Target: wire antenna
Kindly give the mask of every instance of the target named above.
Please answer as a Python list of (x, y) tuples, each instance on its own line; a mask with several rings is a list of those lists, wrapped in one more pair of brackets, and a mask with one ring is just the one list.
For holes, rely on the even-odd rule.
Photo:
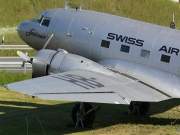
[(64, 5), (64, 9), (66, 9), (70, 8), (70, 5), (68, 4), (75, 3), (77, 2), (65, 2)]
[(87, 4), (82, 4), (77, 8), (80, 10), (82, 10), (82, 7), (86, 5), (89, 5)]

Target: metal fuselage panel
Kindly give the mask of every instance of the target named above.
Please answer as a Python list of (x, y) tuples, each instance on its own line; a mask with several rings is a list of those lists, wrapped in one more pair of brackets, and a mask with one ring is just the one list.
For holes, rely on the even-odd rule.
[[(154, 68), (162, 70), (179, 76), (180, 74), (179, 52), (180, 48), (179, 44), (180, 42), (180, 31), (160, 26), (125, 18), (107, 14), (92, 11), (69, 9), (56, 9), (52, 10), (48, 10), (43, 12), (43, 16), (49, 16), (51, 19), (49, 27), (39, 26), (37, 28), (29, 28), (29, 30), (25, 30), (26, 33), (33, 29), (38, 32), (36, 33), (47, 37), (43, 39), (35, 36), (31, 36), (31, 42), (27, 35), (22, 39), (35, 49), (40, 50), (43, 46), (49, 37), (53, 32), (54, 36), (49, 44), (48, 49), (55, 49), (59, 48), (67, 50), (70, 53), (76, 54), (85, 57), (94, 61), (105, 59), (115, 59), (122, 60), (135, 63)], [(102, 40), (108, 41), (110, 43), (108, 48), (101, 46)], [(163, 55), (170, 57), (170, 62), (165, 62), (161, 61)], [(129, 47), (129, 52), (121, 52), (122, 45)], [(149, 53), (148, 57), (143, 57), (142, 54), (143, 51), (147, 51)]]
[[(123, 60), (137, 63), (141, 64), (166, 71), (175, 74), (179, 74), (180, 63), (178, 62), (179, 56), (179, 46), (180, 40), (178, 37), (180, 36), (180, 32), (177, 30), (155, 25), (121, 17), (119, 17), (107, 14), (90, 11), (86, 11), (66, 10), (62, 9), (58, 11), (62, 14), (55, 13), (57, 14), (56, 18), (60, 21), (60, 26), (55, 28), (59, 28), (59, 43), (58, 47), (67, 50), (68, 52), (77, 54), (96, 61), (102, 59), (119, 59)], [(162, 54), (172, 57), (169, 63), (162, 62), (161, 59)], [(110, 45), (109, 48), (100, 47), (102, 40), (110, 41)], [(150, 52), (149, 58), (145, 58), (140, 56), (142, 50), (146, 50)], [(129, 53), (122, 52), (120, 51), (122, 44), (130, 47)], [(139, 44), (137, 43), (139, 39)]]

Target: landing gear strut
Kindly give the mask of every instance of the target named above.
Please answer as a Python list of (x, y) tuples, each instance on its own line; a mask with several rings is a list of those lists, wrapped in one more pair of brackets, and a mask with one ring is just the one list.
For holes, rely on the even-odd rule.
[(130, 104), (129, 109), (131, 115), (145, 115), (149, 109), (150, 105), (150, 103), (146, 102), (136, 102), (132, 101)]
[(76, 104), (72, 110), (71, 116), (73, 121), (75, 125), (75, 127), (90, 127), (93, 123), (95, 119), (95, 110), (96, 110), (102, 105), (99, 105), (93, 108), (89, 103), (80, 103)]

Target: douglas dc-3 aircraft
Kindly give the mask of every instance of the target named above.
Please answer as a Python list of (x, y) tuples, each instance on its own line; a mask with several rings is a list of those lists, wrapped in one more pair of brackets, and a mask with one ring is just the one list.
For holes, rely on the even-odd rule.
[[(17, 31), (20, 37), (30, 46), (38, 51), (33, 59), (20, 52), (17, 53), (32, 64), (33, 75), (33, 79), (23, 81), (5, 85), (6, 89), (12, 89), (22, 93), (48, 100), (59, 100), (76, 101), (80, 102), (72, 110), (72, 117), (75, 126), (89, 126), (95, 121), (95, 111), (102, 103), (113, 104), (128, 104), (131, 114), (144, 114), (148, 111), (150, 102), (157, 102), (174, 98), (180, 98), (180, 31), (130, 19), (98, 12), (93, 11), (83, 10), (81, 6), (75, 9), (64, 7), (64, 8), (47, 10), (41, 13), (39, 19), (35, 20), (30, 20), (23, 22), (18, 26)], [(101, 103), (93, 108), (89, 103)]]

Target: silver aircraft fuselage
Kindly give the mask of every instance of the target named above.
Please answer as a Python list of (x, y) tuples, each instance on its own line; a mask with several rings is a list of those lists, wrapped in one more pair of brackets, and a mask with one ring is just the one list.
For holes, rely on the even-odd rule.
[[(71, 53), (77, 54), (92, 60), (97, 61), (105, 59), (118, 59), (126, 61), (133, 62), (155, 68), (175, 74), (179, 76), (180, 72), (179, 52), (180, 48), (179, 44), (180, 42), (180, 31), (168, 28), (134, 20), (130, 19), (98, 12), (92, 11), (69, 9), (53, 9), (42, 12), (39, 20), (31, 20), (23, 22), (19, 25), (17, 30), (20, 36), (28, 45), (37, 50), (42, 49), (49, 36), (54, 33), (54, 36), (47, 48), (56, 50), (59, 48), (63, 49)], [(49, 23), (48, 26), (42, 24), (42, 17), (49, 19)]]
[(85, 10), (67, 9), (59, 8), (61, 9), (53, 9), (42, 12), (38, 20), (29, 20), (24, 22), (19, 25), (17, 30), (19, 35), (28, 45), (37, 50), (41, 50), (51, 34), (54, 34), (54, 36), (47, 46), (47, 49), (57, 50), (59, 49), (63, 49), (70, 53), (79, 55), (94, 61), (108, 68), (136, 78), (158, 89), (163, 89), (164, 93), (168, 93), (174, 97), (180, 97), (179, 87), (180, 81), (180, 64), (179, 60), (180, 54), (180, 31), (173, 29), (139, 21), (122, 17), (112, 15), (98, 12)]

